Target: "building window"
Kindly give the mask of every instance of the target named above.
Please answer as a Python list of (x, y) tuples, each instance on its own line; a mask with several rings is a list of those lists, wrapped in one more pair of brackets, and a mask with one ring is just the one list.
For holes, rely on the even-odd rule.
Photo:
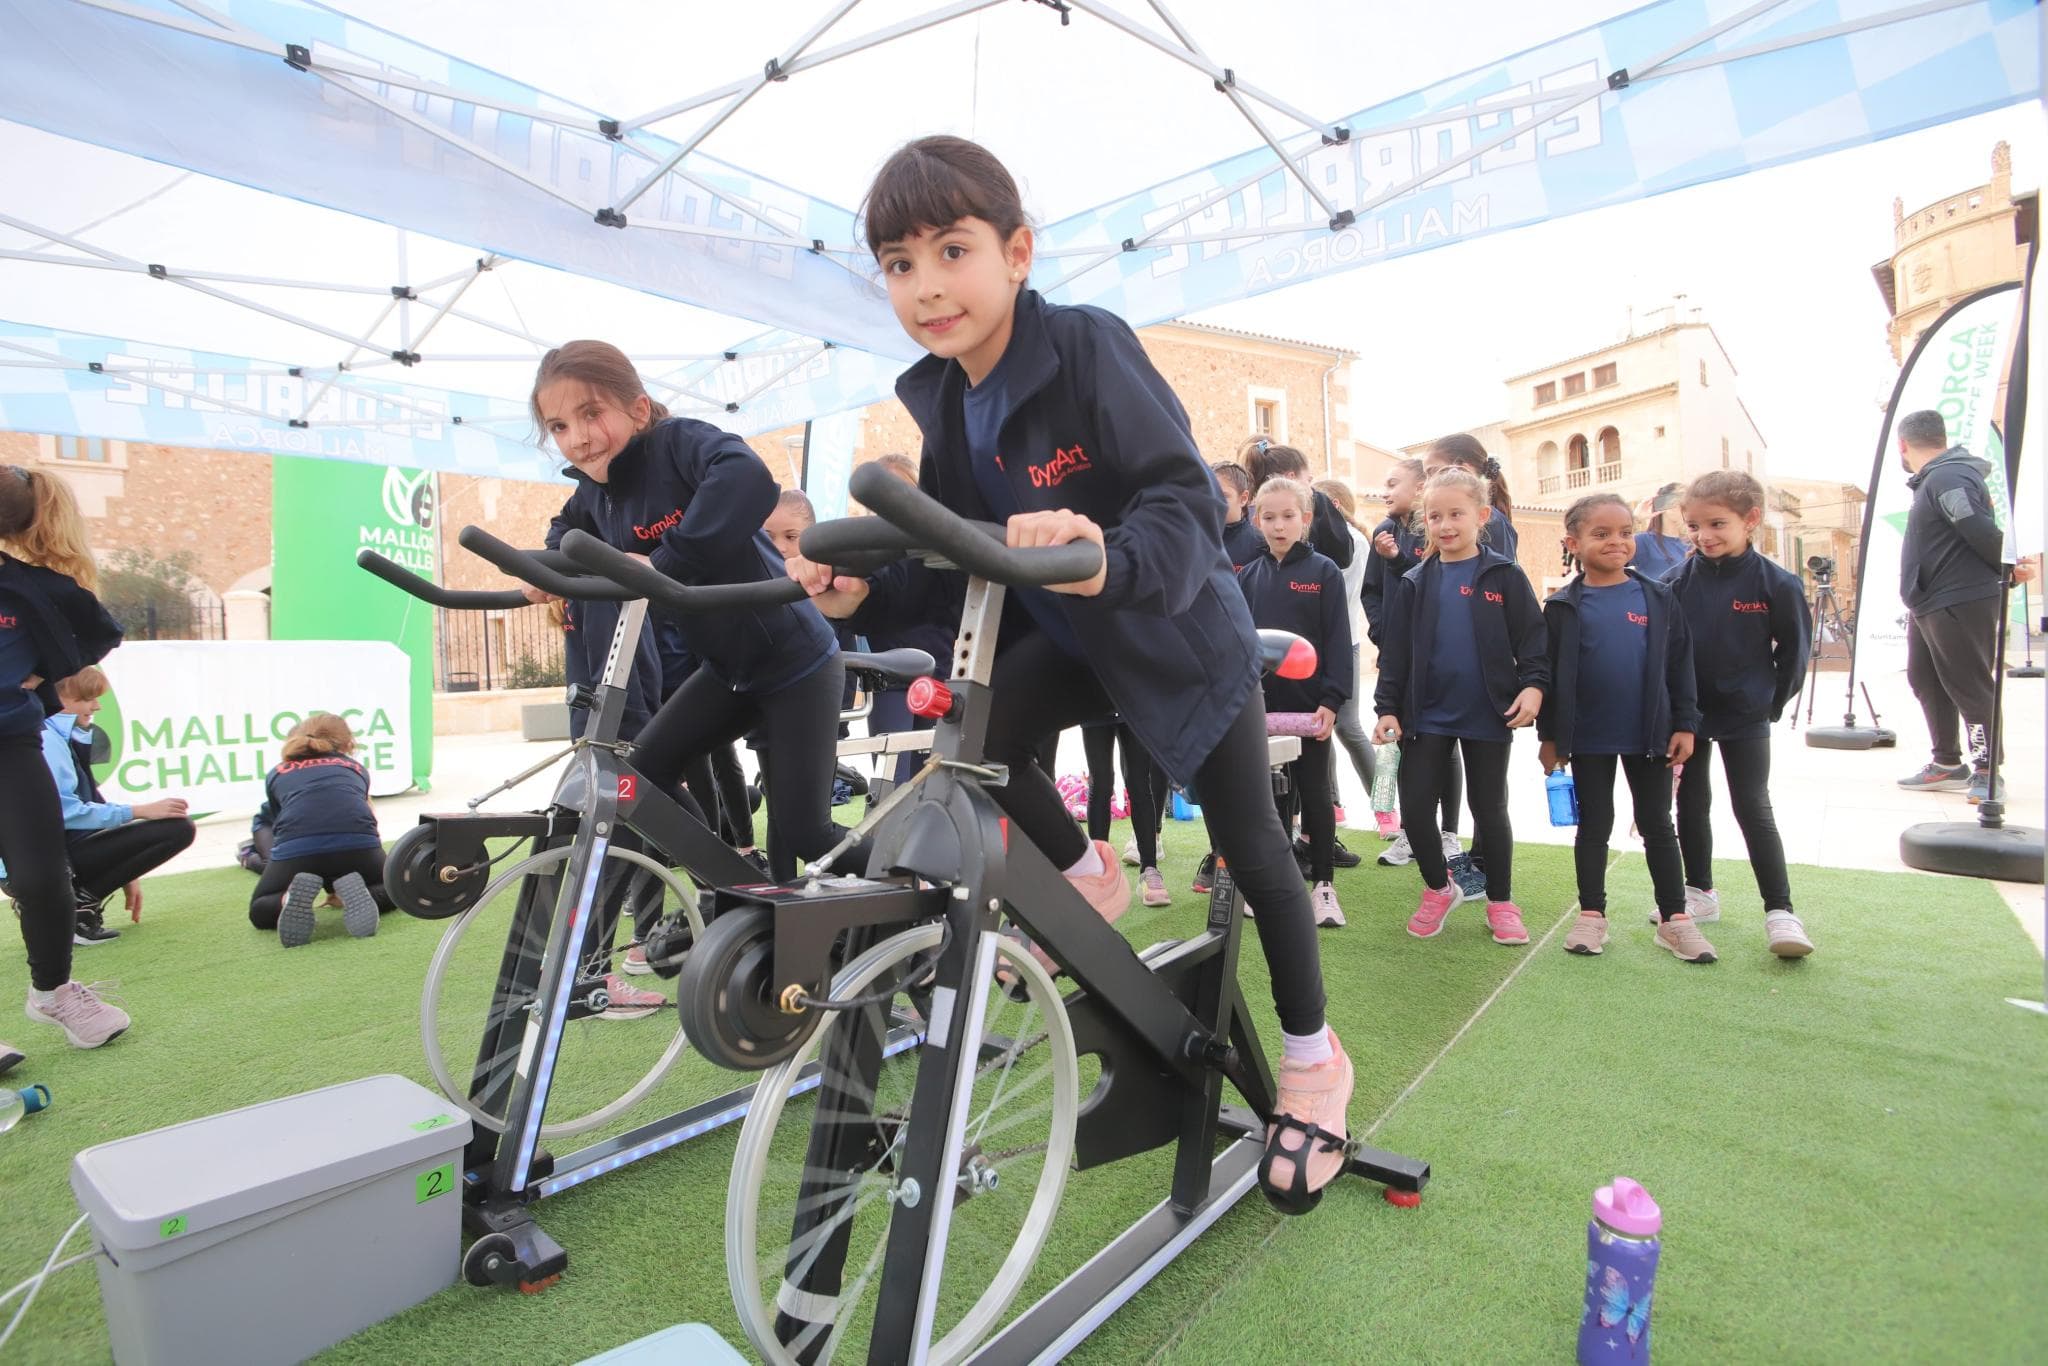
[(1665, 426), (1659, 425), (1654, 427), (1653, 432), (1653, 436), (1660, 439), (1665, 436)]
[(1599, 461), (1595, 476), (1595, 482), (1604, 484), (1618, 481), (1622, 477), (1621, 444), (1618, 430), (1612, 426), (1602, 430), (1598, 435)]
[(1251, 433), (1283, 444), (1288, 441), (1286, 391), (1279, 389), (1253, 386), (1248, 391), (1249, 412), (1248, 423)]
[(1597, 389), (1615, 385), (1618, 381), (1616, 364), (1610, 363), (1593, 368), (1592, 377), (1593, 387)]
[(1559, 448), (1555, 442), (1546, 440), (1539, 447), (1537, 453), (1537, 464), (1540, 493), (1550, 494), (1558, 492), (1563, 486), (1563, 473), (1560, 466), (1561, 458)]
[(1568, 441), (1566, 453), (1566, 468), (1564, 474), (1564, 487), (1568, 490), (1579, 490), (1589, 486), (1593, 472), (1591, 467), (1590, 446), (1586, 436), (1576, 433)]
[(1583, 371), (1563, 377), (1563, 392), (1565, 396), (1576, 396), (1584, 393), (1586, 376)]
[(1765, 556), (1773, 559), (1777, 557), (1779, 546), (1778, 530), (1775, 526), (1765, 525), (1762, 529), (1762, 549)]
[(1557, 387), (1555, 382), (1546, 382), (1535, 386), (1534, 391), (1534, 400), (1537, 407), (1557, 401)]
[(1708, 372), (1706, 362), (1703, 360), (1699, 362), (1699, 383), (1701, 387), (1709, 387), (1709, 383)]
[(1754, 474), (1754, 455), (1753, 451), (1745, 451), (1745, 470), (1750, 473)]
[(106, 443), (100, 438), (60, 436), (56, 438), (55, 457), (60, 460), (88, 463), (107, 463)]
[(1726, 469), (1730, 468), (1730, 440), (1724, 436), (1721, 440), (1721, 468)]

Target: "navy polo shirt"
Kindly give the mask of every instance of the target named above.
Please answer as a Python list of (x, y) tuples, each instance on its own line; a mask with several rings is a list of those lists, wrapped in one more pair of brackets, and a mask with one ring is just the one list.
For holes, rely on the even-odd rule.
[(1477, 555), (1461, 560), (1441, 563), (1435, 600), (1426, 607), (1434, 617), (1434, 646), (1427, 668), (1423, 707), (1411, 731), (1415, 733), (1501, 741), (1511, 738), (1505, 719), (1494, 711), (1488, 696), (1478, 652), (1473, 614), (1477, 599), (1476, 580), (1482, 561)]
[(1579, 603), (1578, 696), (1573, 750), (1579, 754), (1646, 754), (1649, 743), (1644, 732), (1644, 684), (1649, 623), (1644, 588), (1632, 577), (1621, 584), (1603, 587), (1581, 585)]

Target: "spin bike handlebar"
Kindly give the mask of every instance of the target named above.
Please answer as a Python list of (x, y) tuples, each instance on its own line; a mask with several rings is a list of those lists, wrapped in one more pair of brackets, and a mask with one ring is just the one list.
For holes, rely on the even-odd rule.
[(544, 550), (529, 551), (516, 548), (473, 525), (464, 527), (458, 535), (458, 544), (506, 573), (556, 597), (589, 601), (630, 601), (643, 596), (608, 576), (592, 574), (564, 553)]
[(420, 577), (373, 550), (365, 548), (358, 551), (356, 561), (361, 568), (412, 596), (434, 606), (457, 610), (509, 610), (529, 605), (523, 593), (518, 590), (462, 590), (447, 588)]
[(893, 551), (939, 558), (970, 575), (1010, 587), (1046, 586), (1089, 579), (1103, 566), (1100, 548), (1086, 541), (1051, 547), (1013, 548), (1006, 545), (1003, 528), (962, 518), (934, 499), (875, 465), (856, 468), (848, 485), (851, 493), (878, 516), (819, 523), (804, 531), (800, 544), (806, 557), (821, 562), (839, 562), (858, 552)]
[(569, 559), (584, 569), (622, 586), (630, 597), (647, 599), (651, 603), (679, 616), (789, 604), (804, 600), (806, 594), (801, 584), (786, 578), (732, 584), (688, 585), (673, 580), (646, 561), (631, 556), (580, 530), (572, 529), (565, 534), (561, 547)]

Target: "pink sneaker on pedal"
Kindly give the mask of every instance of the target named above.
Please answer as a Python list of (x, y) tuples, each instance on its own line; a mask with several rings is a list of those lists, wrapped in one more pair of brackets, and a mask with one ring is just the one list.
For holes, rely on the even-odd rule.
[(1269, 1124), (1260, 1171), (1261, 1186), (1270, 1204), (1288, 1214), (1305, 1213), (1317, 1203), (1320, 1191), (1342, 1173), (1347, 1157), (1347, 1111), (1354, 1084), (1354, 1067), (1333, 1030), (1327, 1031), (1333, 1055), (1327, 1062), (1311, 1065), (1283, 1059), (1278, 1074), (1273, 1123)]
[(610, 1003), (600, 1018), (617, 1021), (643, 1018), (668, 1005), (667, 998), (656, 992), (642, 990), (632, 985), (621, 974), (613, 973), (606, 976), (606, 989)]
[(1420, 938), (1433, 938), (1441, 931), (1446, 916), (1459, 897), (1454, 883), (1448, 883), (1442, 890), (1424, 888), (1417, 910), (1407, 924), (1408, 933)]
[(1512, 902), (1490, 902), (1486, 903), (1485, 914), (1494, 942), (1505, 945), (1526, 945), (1529, 941), (1519, 910)]
[[(1128, 910), (1131, 898), (1130, 882), (1115, 850), (1105, 841), (1093, 841), (1093, 847), (1102, 866), (1098, 873), (1090, 875), (1067, 875), (1067, 880), (1107, 923), (1113, 924)], [(1036, 943), (1030, 945), (1030, 951), (1048, 973), (1057, 976), (1063, 969)], [(999, 971), (998, 977), (1006, 981), (1005, 971)]]

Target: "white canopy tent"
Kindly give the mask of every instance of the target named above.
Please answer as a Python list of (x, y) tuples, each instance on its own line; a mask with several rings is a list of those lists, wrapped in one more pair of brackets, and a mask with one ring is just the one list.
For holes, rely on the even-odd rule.
[(1036, 283), (1058, 301), (1101, 303), (1139, 325), (1401, 254), (1832, 150), (2035, 96), (2040, 85), (2039, 10), (2027, 0), (1662, 0), (1637, 8), (1596, 0), (1538, 6), (1471, 0), (1420, 12), (1314, 2), (1247, 6), (1224, 0), (806, 0), (756, 7), (498, 4), (230, 0), (0, 0), (0, 149), (0, 427), (326, 454), (475, 472), (538, 474), (522, 399), (540, 349), (570, 336), (599, 335), (625, 346), (669, 406), (751, 433), (871, 401), (913, 355), (873, 280), (852, 209), (891, 148), (920, 132), (955, 131), (984, 140), (1017, 172), (1042, 226)]

